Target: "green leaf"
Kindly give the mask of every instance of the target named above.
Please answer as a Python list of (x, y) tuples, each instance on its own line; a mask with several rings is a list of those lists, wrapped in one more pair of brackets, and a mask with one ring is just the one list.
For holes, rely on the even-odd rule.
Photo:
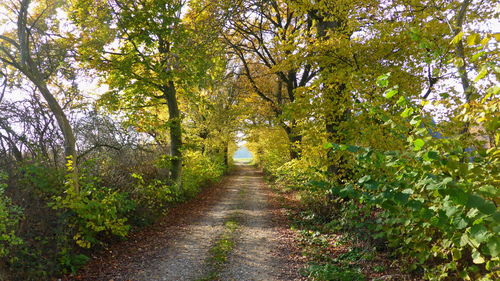
[(398, 192), (394, 194), (394, 200), (399, 203), (401, 204), (405, 204), (408, 200), (410, 195), (406, 193), (405, 193)]
[(377, 86), (382, 87), (387, 87), (389, 83), (389, 81), (388, 80), (391, 74), (390, 72), (385, 74), (384, 74), (378, 77), (376, 81)]
[(426, 152), (423, 156), (423, 159), (426, 161), (437, 160), (439, 159), (438, 152), (434, 151), (430, 151)]
[(454, 220), (454, 224), (455, 224), (457, 229), (463, 229), (467, 227), (468, 226), (468, 222), (464, 219), (463, 218), (459, 218)]
[(482, 193), (489, 196), (496, 197), (500, 197), (500, 189), (493, 187), (495, 186), (490, 185), (486, 185), (481, 187), (480, 186), (479, 191)]
[(486, 67), (482, 67), (481, 71), (478, 74), (474, 79), (474, 82), (477, 82), (483, 78), (488, 74), (488, 68)]
[(483, 256), (479, 253), (480, 252), (476, 250), (478, 249), (473, 249), (472, 255), (473, 261), (476, 264), (481, 264), (485, 262), (485, 260)]
[(488, 261), (485, 266), (486, 270), (490, 270), (488, 271), (492, 270), (493, 266), (493, 262), (492, 261)]
[(486, 246), (489, 252), (492, 257), (498, 257), (500, 253), (500, 237), (496, 236), (493, 236), (487, 241)]
[(396, 103), (397, 105), (402, 106), (406, 105), (407, 103), (407, 101), (405, 97), (404, 96), (400, 96), (400, 97)]
[(358, 180), (358, 183), (363, 184), (361, 183), (369, 182), (367, 181), (371, 180), (371, 176), (370, 175), (366, 175), (364, 176)]
[(481, 212), (485, 214), (490, 215), (496, 212), (496, 208), (495, 204), (486, 200), (479, 196), (472, 194), (470, 194), (468, 198), (467, 207), (471, 208), (475, 208), (479, 210)]
[(398, 88), (400, 88), (397, 85), (389, 89), (384, 92), (384, 97), (389, 99), (391, 98), (399, 92)]
[(357, 146), (349, 145), (348, 144), (347, 151), (354, 153), (359, 151), (361, 149)]
[(479, 52), (475, 54), (471, 57), (471, 61), (473, 62), (475, 61), (485, 54), (487, 53), (483, 51), (482, 51), (480, 52)]
[(417, 139), (413, 141), (414, 149), (416, 151), (421, 150), (421, 149), (425, 144), (424, 140), (419, 138), (420, 139)]
[(463, 247), (467, 245), (469, 240), (467, 234), (465, 233), (463, 233), (460, 240), (460, 247)]
[(458, 260), (462, 257), (462, 253), (460, 249), (458, 249), (454, 248), (453, 250), (452, 248), (452, 252), (453, 260)]
[(414, 112), (413, 108), (406, 108), (400, 115), (401, 117), (406, 118), (410, 116)]
[(486, 241), (488, 237), (488, 232), (485, 226), (483, 225), (474, 225), (471, 229), (470, 231), (471, 237), (479, 243), (482, 243)]
[(459, 188), (450, 188), (446, 189), (446, 194), (450, 196), (450, 198), (455, 204), (464, 205), (467, 203), (468, 199), (468, 195), (466, 192)]
[(443, 207), (443, 210), (447, 213), (445, 214), (449, 217), (451, 217), (456, 213), (457, 213), (459, 209), (457, 207), (451, 206), (448, 205), (448, 206)]

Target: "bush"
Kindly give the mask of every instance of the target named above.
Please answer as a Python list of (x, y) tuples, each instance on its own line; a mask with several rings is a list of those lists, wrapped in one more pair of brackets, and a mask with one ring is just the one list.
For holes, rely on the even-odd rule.
[[(329, 145), (335, 151), (349, 151), (356, 155), (355, 161), (356, 173), (351, 181), (342, 186), (334, 187), (331, 191), (333, 195), (349, 200), (350, 204), (356, 204), (360, 211), (377, 214), (376, 219), (377, 226), (375, 238), (384, 238), (406, 261), (410, 268), (424, 268), (427, 280), (498, 280), (498, 274), (500, 243), (500, 212), (497, 206), (500, 193), (494, 186), (499, 182), (500, 152), (497, 145), (490, 148), (484, 148), (482, 143), (472, 140), (469, 147), (464, 147), (465, 141), (457, 138), (436, 138), (424, 127), (417, 108), (407, 105), (409, 122), (408, 127), (412, 128), (406, 142), (406, 149), (399, 151), (383, 151), (350, 145)], [(470, 108), (465, 110), (461, 118), (474, 115)], [(488, 128), (490, 124), (481, 124), (484, 128)]]
[(13, 246), (22, 244), (23, 242), (20, 238), (16, 236), (15, 232), (20, 219), (22, 213), (21, 209), (13, 205), (10, 199), (3, 194), (7, 185), (3, 182), (8, 178), (4, 173), (0, 171), (0, 257), (4, 257), (9, 253), (9, 249)]
[(313, 264), (304, 270), (303, 274), (311, 280), (318, 281), (361, 281), (366, 280), (363, 275), (359, 270), (351, 269), (352, 270), (347, 269), (334, 265), (330, 264), (320, 265)]
[[(130, 200), (128, 194), (123, 192), (114, 191), (109, 188), (100, 186), (98, 178), (89, 176), (83, 170), (79, 179), (80, 190), (76, 191), (73, 186), (70, 176), (68, 175), (66, 184), (67, 188), (64, 196), (54, 196), (54, 202), (51, 204), (54, 209), (61, 210), (66, 213), (68, 224), (74, 232), (73, 238), (77, 245), (84, 248), (90, 248), (91, 246), (99, 243), (98, 234), (108, 234), (125, 237), (131, 227), (127, 223), (127, 214), (135, 208), (134, 201)], [(70, 162), (67, 170), (71, 170)]]
[(302, 159), (294, 159), (285, 163), (276, 169), (275, 168), (274, 175), (278, 183), (295, 186), (302, 186), (307, 184), (312, 181), (326, 181), (325, 172), (320, 170), (314, 166), (308, 163)]
[[(137, 208), (131, 219), (136, 223), (143, 224), (148, 224), (166, 211), (167, 204), (171, 203), (178, 199), (178, 195), (174, 189), (163, 180), (153, 178), (151, 179), (147, 179), (142, 175), (137, 173), (133, 173), (132, 176), (136, 181), (131, 192), (131, 197), (136, 204)], [(144, 223), (139, 223), (140, 220)]]
[(186, 196), (190, 197), (199, 192), (200, 187), (209, 183), (218, 181), (223, 175), (226, 170), (226, 168), (223, 163), (222, 159), (213, 159), (205, 155), (198, 151), (186, 151), (184, 154), (184, 168), (182, 174), (182, 186)]

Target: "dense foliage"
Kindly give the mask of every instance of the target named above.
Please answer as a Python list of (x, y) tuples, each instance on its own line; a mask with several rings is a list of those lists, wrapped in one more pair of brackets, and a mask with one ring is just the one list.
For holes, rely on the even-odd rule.
[[(99, 0), (45, 1), (15, 0), (0, 4), (0, 280), (42, 280), (79, 270), (93, 252), (160, 218), (178, 202), (195, 197), (201, 188), (219, 180), (232, 165), (231, 157), (243, 135), (254, 160), (277, 186), (300, 193), (304, 217), (298, 226), (312, 218), (329, 231), (341, 231), (367, 239), (400, 261), (401, 268), (429, 280), (499, 280), (499, 254), (500, 114), (498, 6), (494, 1), (311, 0), (189, 0)], [(311, 280), (363, 280), (361, 272), (341, 268), (350, 264), (347, 254), (331, 265), (324, 259), (304, 270)], [(304, 230), (303, 236), (314, 242), (318, 235)]]

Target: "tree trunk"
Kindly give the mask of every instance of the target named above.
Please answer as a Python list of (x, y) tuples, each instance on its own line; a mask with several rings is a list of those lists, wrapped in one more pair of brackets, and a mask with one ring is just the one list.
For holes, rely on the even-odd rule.
[[(346, 136), (340, 131), (340, 127), (342, 123), (348, 121), (351, 112), (347, 109), (340, 109), (336, 108), (338, 109), (333, 109), (328, 112), (325, 117), (325, 128), (327, 135), (327, 139), (329, 143), (343, 144), (346, 143)], [(334, 153), (333, 151), (329, 151), (327, 155), (328, 163), (327, 171), (331, 174), (339, 176), (339, 178), (346, 178), (345, 164), (348, 162), (342, 154), (339, 159), (335, 160)], [(340, 96), (345, 89), (341, 89), (336, 93)], [(331, 97), (330, 101), (335, 101), (335, 97)], [(344, 88), (346, 88), (344, 84), (340, 85)]]
[[(347, 106), (344, 101), (346, 100), (346, 83), (336, 83), (337, 87), (328, 92), (324, 92), (325, 98), (327, 100), (329, 108), (325, 114), (325, 130), (327, 134), (327, 142), (340, 144), (346, 142), (346, 136), (340, 132), (340, 125), (349, 119), (350, 110), (346, 108), (342, 108), (341, 105)], [(343, 22), (339, 21), (328, 21), (316, 11), (312, 11), (310, 15), (313, 18), (317, 20), (316, 31), (319, 40), (325, 40), (329, 38), (327, 31), (341, 28)], [(335, 160), (333, 151), (329, 151), (327, 155), (328, 163), (327, 171), (333, 175), (337, 175), (341, 178), (345, 177), (347, 173), (343, 169), (347, 161), (342, 155), (338, 161)], [(326, 67), (324, 66), (320, 66), (321, 75), (325, 75)]]
[(229, 147), (227, 142), (225, 143), (224, 144), (224, 153), (223, 151), (224, 155), (223, 154), (224, 158), (223, 157), (225, 167), (228, 168), (229, 166)]
[(284, 129), (290, 142), (290, 149), (289, 151), (291, 160), (292, 159), (299, 159), (301, 154), (300, 146), (299, 148), (296, 144), (300, 144), (302, 141), (302, 135), (298, 134), (295, 134), (294, 130), (296, 126), (294, 121), (291, 126), (285, 125), (287, 124), (281, 124)]
[(57, 101), (48, 89), (45, 83), (41, 81), (32, 81), (36, 84), (50, 108), (51, 111), (54, 115), (58, 124), (63, 135), (64, 141), (64, 149), (66, 160), (66, 164), (71, 165), (67, 168), (71, 168), (70, 173), (73, 187), (76, 193), (79, 193), (79, 185), (77, 164), (76, 139), (69, 121), (66, 115)]
[(19, 50), (20, 54), (20, 63), (12, 63), (37, 86), (55, 117), (64, 139), (64, 148), (67, 164), (71, 164), (71, 169), (70, 173), (73, 187), (77, 194), (79, 191), (78, 175), (76, 163), (76, 140), (72, 128), (66, 115), (57, 101), (50, 91), (47, 86), (46, 80), (36, 64), (31, 58), (30, 47), (27, 24), (27, 17), (30, 0), (23, 0), (19, 10), (17, 26), (18, 28)]
[[(283, 123), (282, 122), (282, 127), (285, 131), (290, 142), (290, 146), (289, 151), (291, 159), (296, 159), (300, 158), (300, 148), (296, 146), (302, 142), (302, 136), (295, 133), (296, 122), (293, 117), (291, 121), (290, 120), (291, 125), (289, 126)], [(283, 81), (279, 76), (275, 89), (275, 95), (277, 98), (278, 105), (281, 106), (283, 105), (283, 97), (282, 93), (283, 89)], [(293, 83), (285, 83), (287, 93), (290, 100), (292, 103), (294, 100), (294, 87)], [(281, 117), (282, 112), (277, 112), (276, 115), (277, 119)]]
[[(467, 68), (467, 62), (465, 54), (465, 49), (462, 38), (457, 43), (455, 49), (455, 55), (463, 61), (457, 68), (466, 102), (467, 103), (471, 102), (471, 97), (474, 91), (474, 89), (471, 85), (468, 75)], [(454, 30), (453, 29), (454, 36), (456, 36), (463, 31), (463, 27), (467, 12), (468, 7), (472, 1), (468, 0), (464, 0), (460, 6), (460, 10), (458, 11)], [(470, 136), (469, 132), (470, 128), (470, 122), (466, 122), (461, 129), (460, 133), (467, 136)]]
[(183, 190), (182, 189), (180, 180), (182, 169), (182, 137), (181, 120), (180, 111), (178, 107), (178, 103), (176, 97), (176, 90), (175, 85), (173, 81), (169, 81), (167, 85), (163, 88), (163, 96), (167, 103), (169, 114), (170, 142), (171, 140), (170, 153), (172, 158), (171, 162), (170, 173), (170, 178), (173, 182), (178, 184), (179, 191)]
[[(325, 130), (327, 134), (327, 139), (329, 143), (333, 143), (342, 144), (346, 142), (346, 137), (340, 130), (341, 124), (349, 119), (350, 111), (345, 108), (338, 107), (343, 104), (345, 104), (341, 102), (346, 99), (344, 99), (346, 85), (342, 83), (338, 85), (336, 90), (332, 92), (325, 93), (326, 98), (331, 106), (325, 115)], [(345, 159), (340, 159), (336, 162), (334, 161), (333, 152), (329, 150), (327, 157), (329, 164), (327, 170), (332, 174), (337, 174), (341, 173), (341, 168), (344, 163), (345, 165)]]
[(55, 98), (52, 95), (44, 83), (35, 83), (38, 87), (44, 98), (48, 104), (50, 109), (54, 115), (60, 128), (64, 138), (64, 145), (65, 157), (73, 159), (71, 160), (76, 161), (76, 139), (73, 132), (72, 128), (66, 115)]

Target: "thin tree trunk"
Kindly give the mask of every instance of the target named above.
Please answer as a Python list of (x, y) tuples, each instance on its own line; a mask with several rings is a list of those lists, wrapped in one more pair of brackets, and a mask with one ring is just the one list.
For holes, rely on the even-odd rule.
[[(457, 43), (455, 48), (456, 56), (462, 60), (462, 63), (457, 67), (464, 95), (467, 103), (471, 102), (471, 96), (473, 92), (473, 87), (471, 87), (470, 82), (467, 71), (467, 63), (465, 55), (465, 50), (462, 38)], [(463, 30), (463, 26), (465, 19), (468, 7), (471, 1), (469, 0), (464, 0), (460, 6), (460, 9), (457, 15), (456, 19), (454, 32), (454, 36), (456, 36)], [(470, 122), (465, 122), (460, 132), (460, 133), (465, 134), (469, 134)]]
[(57, 101), (48, 89), (45, 83), (40, 81), (34, 81), (55, 117), (59, 127), (63, 135), (64, 141), (64, 150), (67, 163), (71, 168), (70, 174), (73, 188), (76, 193), (79, 193), (80, 190), (79, 185), (77, 164), (76, 139), (73, 132), (71, 125), (66, 115)]
[(225, 142), (224, 145), (224, 153), (223, 151), (224, 155), (223, 154), (224, 158), (223, 157), (225, 167), (228, 168), (229, 166), (229, 147), (227, 142)]
[(52, 95), (46, 86), (44, 82), (35, 83), (39, 89), (54, 115), (63, 135), (64, 139), (64, 149), (66, 157), (76, 161), (76, 139), (69, 121), (66, 115), (57, 101)]
[(177, 100), (176, 95), (176, 90), (175, 85), (173, 81), (169, 81), (167, 85), (163, 88), (163, 96), (167, 103), (169, 113), (170, 135), (171, 144), (170, 149), (170, 153), (172, 158), (171, 162), (170, 173), (170, 178), (173, 182), (178, 184), (179, 191), (183, 190), (182, 189), (180, 180), (182, 169), (182, 139), (181, 118)]
[[(466, 67), (468, 66), (466, 61), (463, 40), (459, 40), (456, 45), (455, 51), (457, 56), (463, 61), (458, 67), (458, 71), (462, 86), (465, 97), (467, 102), (470, 102), (470, 97), (472, 93)], [(454, 34), (455, 36), (459, 34), (463, 29), (463, 25), (466, 15), (467, 9), (471, 1), (469, 0), (464, 0), (461, 5), (456, 20)]]
[(32, 59), (30, 51), (30, 45), (27, 27), (27, 17), (30, 0), (22, 0), (19, 12), (17, 25), (18, 29), (18, 33), (20, 57), (19, 70), (25, 74), (38, 88), (46, 101), (51, 111), (55, 117), (64, 139), (64, 149), (66, 158), (69, 164), (71, 164), (71, 172), (70, 170), (73, 188), (77, 194), (79, 191), (78, 175), (76, 163), (76, 140), (72, 128), (66, 115), (57, 101), (48, 88), (44, 78), (38, 67)]
[[(300, 147), (296, 146), (302, 142), (302, 135), (296, 133), (295, 128), (296, 130), (296, 120), (292, 118), (291, 122), (290, 120), (291, 125), (289, 126), (283, 123), (282, 122), (282, 126), (286, 133), (290, 143), (289, 151), (291, 159), (299, 159), (301, 154)], [(283, 102), (283, 98), (282, 94), (283, 88), (283, 82), (279, 76), (278, 79), (275, 90), (275, 95), (277, 98), (278, 105), (282, 106)], [(294, 97), (294, 87), (292, 83), (286, 83), (286, 90), (289, 98), (293, 103)], [(276, 115), (276, 117), (280, 118), (281, 113)]]

